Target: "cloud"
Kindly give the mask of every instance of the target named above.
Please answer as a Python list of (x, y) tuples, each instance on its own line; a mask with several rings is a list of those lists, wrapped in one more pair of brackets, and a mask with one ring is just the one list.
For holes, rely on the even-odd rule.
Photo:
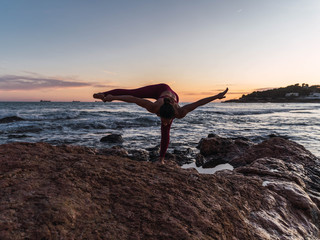
[(239, 91), (237, 92), (229, 92), (226, 94), (237, 94), (235, 95), (242, 94), (247, 94), (250, 92), (246, 91)]
[(103, 70), (103, 72), (108, 74), (111, 75), (117, 75), (118, 73), (106, 70)]
[(93, 87), (98, 88), (118, 88), (119, 86), (118, 85), (106, 84), (99, 84), (96, 83), (92, 85)]
[[(197, 96), (201, 96), (206, 95), (209, 96), (207, 97), (215, 95), (225, 90), (226, 89), (217, 89), (215, 90), (203, 92), (182, 92), (183, 95)], [(227, 94), (227, 95), (231, 95), (234, 94), (232, 95), (246, 94), (249, 92), (247, 91), (231, 91), (229, 90)]]
[(3, 75), (5, 76), (0, 76), (0, 90), (10, 91), (13, 90), (31, 90), (49, 88), (64, 88), (81, 87), (90, 86), (93, 84), (84, 82), (76, 81), (68, 81), (59, 79), (42, 77), (40, 76), (32, 76), (34, 77), (27, 76), (7, 75)]
[(217, 94), (217, 92), (211, 92), (207, 91), (209, 92), (182, 92), (183, 95), (197, 96), (198, 95), (207, 95), (209, 96)]
[(264, 88), (259, 88), (253, 90), (255, 91), (263, 91), (275, 89), (274, 87), (266, 87)]

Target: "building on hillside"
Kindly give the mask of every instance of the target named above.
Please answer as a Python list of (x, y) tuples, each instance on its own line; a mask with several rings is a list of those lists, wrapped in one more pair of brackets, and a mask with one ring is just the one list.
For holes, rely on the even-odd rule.
[(293, 92), (291, 93), (287, 93), (286, 92), (285, 97), (289, 98), (287, 97), (299, 97), (299, 93), (295, 93)]
[(320, 93), (318, 92), (315, 92), (311, 93), (307, 96), (306, 95), (305, 99), (312, 99), (310, 100), (320, 99)]

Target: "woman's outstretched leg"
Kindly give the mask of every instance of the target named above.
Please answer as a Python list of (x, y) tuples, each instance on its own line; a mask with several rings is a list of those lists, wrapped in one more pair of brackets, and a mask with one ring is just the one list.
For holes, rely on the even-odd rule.
[(130, 95), (135, 97), (144, 98), (149, 98), (158, 99), (160, 96), (162, 92), (166, 91), (171, 88), (166, 84), (157, 84), (155, 85), (151, 85), (139, 88), (133, 89), (116, 89), (105, 92), (99, 93), (94, 94), (93, 97), (99, 99), (103, 100), (103, 98), (109, 94), (117, 96), (122, 95)]

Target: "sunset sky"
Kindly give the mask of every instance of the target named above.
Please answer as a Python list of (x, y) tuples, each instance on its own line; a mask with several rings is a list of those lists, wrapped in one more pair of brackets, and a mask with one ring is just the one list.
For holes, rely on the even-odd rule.
[(133, 88), (156, 83), (167, 83), (179, 94), (181, 101), (189, 101), (215, 94), (229, 86), (228, 99), (237, 98), (244, 94), (259, 89), (282, 87), (297, 83), (320, 84), (320, 0), (151, 0), (91, 0), (56, 0), (52, 1), (36, 0), (0, 0), (0, 101), (38, 101), (42, 99), (57, 101), (94, 101), (91, 94), (116, 88)]

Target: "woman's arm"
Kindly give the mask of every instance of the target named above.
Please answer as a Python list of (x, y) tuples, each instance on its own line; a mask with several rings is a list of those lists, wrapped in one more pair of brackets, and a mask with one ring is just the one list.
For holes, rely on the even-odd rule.
[(122, 95), (116, 96), (109, 94), (103, 99), (104, 102), (108, 101), (109, 102), (115, 100), (123, 101), (126, 102), (130, 103), (134, 103), (144, 108), (148, 111), (152, 113), (156, 113), (157, 111), (157, 104), (145, 99), (136, 97), (129, 95)]
[(161, 136), (160, 153), (160, 161), (163, 165), (164, 163), (165, 155), (167, 151), (170, 139), (170, 130), (172, 122), (172, 120), (169, 124), (165, 125), (162, 122), (161, 125)]
[(199, 100), (193, 103), (188, 104), (180, 108), (179, 114), (178, 114), (177, 118), (181, 118), (185, 117), (188, 113), (192, 111), (198, 107), (206, 104), (214, 100), (219, 99), (225, 98), (225, 94), (227, 93), (228, 89), (227, 87), (226, 90), (216, 95)]

